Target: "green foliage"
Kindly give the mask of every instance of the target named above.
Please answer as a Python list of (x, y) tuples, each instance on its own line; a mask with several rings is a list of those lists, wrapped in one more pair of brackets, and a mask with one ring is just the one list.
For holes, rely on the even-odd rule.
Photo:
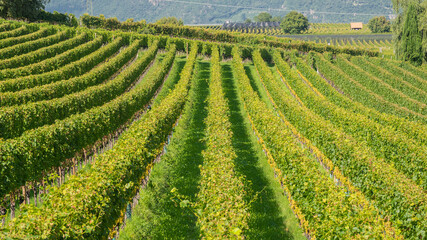
[[(207, 113), (206, 108), (207, 86), (208, 64), (198, 62), (195, 67), (190, 90), (189, 97), (178, 124), (175, 129), (166, 153), (162, 157), (161, 161), (154, 166), (146, 187), (140, 193), (141, 197), (138, 204), (133, 210), (131, 219), (127, 221), (125, 229), (120, 232), (120, 239), (198, 239), (199, 233), (196, 223), (196, 217), (189, 207), (181, 208), (179, 202), (175, 197), (178, 193), (184, 195), (193, 202), (198, 189), (198, 183), (200, 179), (200, 171), (199, 166), (203, 158), (201, 154), (205, 144), (202, 140), (204, 136), (204, 119)], [(187, 57), (186, 56), (176, 61), (166, 83), (170, 88), (164, 87), (155, 100), (155, 105), (159, 104), (173, 88), (168, 82), (176, 85), (184, 68)]]
[(401, 40), (401, 44), (402, 58), (403, 60), (412, 62), (415, 65), (421, 65), (423, 60), (422, 47), (422, 37), (419, 31), (418, 26), (418, 13), (417, 9), (414, 5), (410, 5), (407, 10), (405, 18)]
[[(104, 39), (101, 37), (97, 37), (96, 39), (87, 43), (80, 45), (75, 48), (58, 55), (52, 58), (26, 66), (16, 68), (6, 69), (0, 70), (0, 80), (11, 79), (12, 81), (17, 79), (18, 77), (22, 77), (29, 76), (30, 78), (35, 76), (35, 75), (53, 71), (61, 67), (70, 67), (67, 64), (80, 60), (81, 57), (93, 52), (100, 48), (104, 42)], [(79, 71), (75, 71), (74, 76), (80, 73)], [(74, 75), (71, 73), (70, 77)], [(88, 71), (91, 68), (87, 68)]]
[[(376, 157), (374, 152), (368, 144), (344, 132), (346, 131), (354, 131), (351, 122), (356, 120), (350, 120), (345, 124), (346, 130), (327, 120), (323, 117), (314, 113), (306, 107), (306, 103), (297, 104), (290, 100), (284, 101), (290, 97), (283, 94), (276, 94), (277, 99), (283, 99), (283, 101), (276, 101), (286, 118), (297, 128), (300, 133), (309, 139), (331, 160), (334, 165), (339, 167), (342, 172), (355, 187), (359, 188), (365, 197), (370, 200), (375, 199), (374, 203), (379, 210), (378, 214), (383, 215), (383, 210), (389, 217), (384, 217), (384, 221), (390, 218), (396, 232), (400, 232), (406, 238), (415, 239), (422, 234), (422, 229), (425, 229), (427, 222), (425, 217), (426, 207), (423, 203), (427, 198), (424, 193), (423, 188), (407, 177), (400, 171), (380, 157)], [(292, 82), (301, 82), (300, 76), (288, 66), (279, 68), (287, 78), (292, 78)], [(375, 141), (372, 131), (367, 131), (369, 136), (362, 136), (369, 141)], [(400, 147), (389, 145), (389, 149), (380, 151), (390, 151), (395, 154), (395, 149)], [(369, 125), (369, 121), (360, 121), (358, 128), (364, 128), (363, 124)], [(337, 121), (343, 121), (347, 117), (336, 114)], [(322, 108), (323, 114), (334, 115), (328, 110)], [(395, 141), (393, 134), (386, 134), (382, 132), (383, 137), (387, 135)], [(377, 143), (380, 149), (384, 147), (389, 144)], [(353, 87), (357, 84), (349, 82), (348, 85)], [(415, 164), (411, 166), (425, 171)], [(402, 157), (397, 157), (395, 161), (401, 161)], [(317, 61), (319, 65), (325, 60)], [(321, 104), (314, 100), (313, 104)], [(400, 142), (400, 144), (406, 145), (408, 143)], [(385, 131), (379, 126), (380, 131)], [(405, 166), (402, 162), (400, 167)], [(393, 235), (393, 230), (389, 233)]]
[[(81, 39), (81, 36), (88, 36), (84, 33), (79, 35), (79, 38), (75, 35), (75, 31), (65, 30), (50, 36), (36, 40), (8, 47), (0, 50), (0, 59), (4, 60), (0, 64), (0, 69), (11, 68), (15, 68), (34, 63), (56, 55), (62, 51), (66, 51), (83, 43), (83, 41), (78, 42), (72, 40), (77, 39)], [(74, 45), (70, 44), (71, 41)]]
[(66, 25), (72, 27), (76, 27), (80, 24), (74, 14), (63, 13), (59, 13), (55, 11), (52, 13), (41, 10), (37, 17), (36, 21), (42, 21), (51, 23), (56, 24), (61, 24)]
[(416, 65), (420, 65), (423, 61), (427, 61), (427, 2), (423, 1), (403, 0), (404, 1), (393, 0), (393, 6), (396, 13), (398, 14), (393, 23), (393, 33), (396, 55), (398, 59), (409, 61)]
[(368, 24), (369, 29), (374, 33), (381, 33), (390, 32), (391, 26), (389, 21), (383, 16), (378, 16), (380, 17), (375, 17), (370, 20)]
[[(0, 185), (0, 194), (6, 189), (10, 190), (16, 188), (31, 178), (34, 180), (41, 177), (42, 172), (57, 165), (66, 159), (73, 157), (75, 153), (88, 146), (93, 144), (102, 137), (111, 133), (127, 121), (136, 112), (149, 101), (166, 74), (166, 68), (148, 77), (144, 82), (125, 94), (101, 106), (93, 108), (83, 113), (74, 115), (50, 125), (28, 131), (19, 137), (3, 142), (0, 147), (5, 154), (1, 156), (15, 163), (8, 166), (12, 168), (1, 168), (2, 172), (1, 177), (9, 178), (1, 181), (5, 184)], [(144, 55), (129, 68), (122, 72), (118, 77), (123, 81), (135, 81), (141, 74), (151, 61), (151, 55)], [(32, 170), (19, 173), (11, 171), (14, 164), (30, 167)], [(44, 140), (35, 140), (46, 147), (44, 147), (33, 143), (35, 138)], [(51, 151), (50, 149), (61, 147), (61, 152)], [(33, 155), (24, 156), (26, 152), (32, 152)], [(16, 146), (12, 149), (10, 146)], [(51, 117), (55, 118), (51, 113)]]
[(308, 19), (302, 14), (295, 11), (293, 11), (288, 14), (285, 17), (281, 23), (281, 27), (285, 33), (294, 34), (299, 34), (307, 30), (309, 26)]
[(3, 36), (8, 38), (0, 41), (0, 48), (3, 49), (11, 46), (17, 44), (39, 39), (39, 38), (48, 36), (54, 34), (57, 30), (51, 27), (43, 27), (39, 28), (38, 26), (34, 25), (26, 25), (21, 28), (13, 30), (14, 31), (6, 32), (0, 35), (0, 40)]
[(183, 26), (184, 24), (184, 23), (181, 18), (180, 20), (179, 18), (179, 20), (175, 17), (164, 17), (160, 19), (155, 22), (156, 24), (160, 24), (161, 26), (161, 24), (172, 25)]
[(4, 18), (24, 19), (35, 20), (37, 19), (40, 12), (50, 0), (0, 0), (0, 16)]
[[(81, 76), (68, 80), (33, 88), (25, 92), (27, 94), (31, 92), (33, 96), (32, 100), (38, 100), (47, 95), (46, 92), (49, 92), (49, 96), (52, 100), (36, 102), (11, 107), (0, 112), (0, 129), (2, 129), (2, 133), (0, 137), (7, 138), (16, 137), (28, 130), (36, 128), (44, 125), (53, 123), (52, 114), (57, 119), (63, 119), (73, 114), (83, 112), (90, 108), (101, 105), (113, 99), (123, 93), (131, 84), (133, 79), (120, 78), (120, 75), (107, 83), (91, 87), (93, 85), (99, 84), (108, 79), (136, 54), (141, 46), (141, 41), (137, 40), (130, 46), (119, 54), (97, 69)], [(121, 39), (113, 43), (94, 56), (104, 59), (116, 52), (122, 46)], [(149, 60), (153, 59), (156, 52), (157, 46), (153, 45), (145, 54), (149, 56)], [(21, 94), (16, 91), (16, 95)]]
[(229, 108), (222, 88), (222, 84), (220, 58), (218, 47), (214, 46), (212, 51), (211, 78), (209, 87), (210, 93), (208, 99), (208, 114), (205, 120), (206, 126), (206, 150), (202, 152), (204, 160), (200, 170), (201, 177), (199, 194), (197, 196), (198, 201), (195, 206), (198, 218), (197, 223), (200, 228), (202, 238), (211, 239), (227, 238), (228, 239), (244, 239), (242, 232), (248, 228), (248, 219), (249, 215), (248, 208), (249, 207), (245, 201), (246, 193), (244, 186), (245, 179), (236, 175), (235, 172), (234, 160), (237, 156), (232, 144), (232, 135), (231, 124), (229, 120)]
[[(60, 187), (52, 190), (41, 208), (30, 207), (26, 208), (27, 214), (21, 214), (21, 218), (17, 218), (9, 230), (10, 235), (20, 239), (33, 235), (43, 235), (47, 238), (98, 239), (104, 239), (108, 237), (111, 229), (118, 223), (127, 205), (132, 199), (140, 187), (139, 182), (146, 177), (150, 166), (161, 151), (167, 138), (179, 116), (187, 98), (192, 73), (197, 51), (197, 45), (192, 54), (192, 61), (183, 72), (181, 80), (170, 94), (157, 106), (148, 112), (125, 133), (113, 149), (97, 156), (96, 160), (90, 170), (75, 176)], [(159, 66), (157, 77), (165, 77), (169, 69), (165, 66)], [(170, 57), (163, 64), (171, 66), (175, 55), (175, 49), (172, 45)], [(144, 104), (136, 103), (134, 98), (121, 99), (136, 105), (140, 108)], [(29, 225), (24, 223), (31, 219), (37, 223)], [(137, 93), (144, 94), (143, 88), (137, 87)], [(48, 220), (44, 217), (48, 215)]]
[[(8, 221), (0, 233), (1, 239), (107, 239), (122, 221), (126, 206), (134, 197), (152, 165), (161, 152), (187, 101), (194, 67), (198, 53), (211, 57), (212, 65), (200, 60), (204, 67), (199, 87), (198, 108), (187, 121), (199, 125), (186, 133), (200, 136), (185, 143), (186, 147), (171, 155), (170, 160), (180, 165), (180, 175), (169, 175), (151, 184), (162, 184), (161, 190), (152, 192), (142, 219), (151, 222), (138, 229), (149, 232), (151, 227), (158, 227), (155, 233), (133, 238), (174, 239), (173, 230), (164, 235), (155, 235), (160, 231), (167, 231), (170, 223), (177, 218), (190, 223), (182, 227), (180, 234), (191, 228), (187, 238), (244, 238), (269, 239), (272, 229), (283, 232), (285, 218), (278, 214), (265, 217), (266, 222), (253, 227), (274, 209), (274, 197), (263, 198), (258, 204), (252, 206), (251, 191), (260, 192), (262, 188), (252, 188), (251, 183), (267, 186), (270, 180), (260, 179), (255, 172), (247, 169), (257, 166), (239, 152), (250, 149), (249, 136), (241, 137), (244, 128), (256, 137), (268, 161), (263, 162), (276, 174), (281, 192), (285, 191), (292, 208), (306, 234), (313, 239), (424, 239), (427, 226), (425, 205), (427, 124), (419, 122), (426, 121), (427, 110), (425, 106), (427, 72), (408, 63), (352, 55), (371, 54), (371, 52), (269, 37), (206, 31), (183, 26), (149, 24), (149, 30), (162, 36), (143, 35), (133, 32), (96, 30), (20, 23), (12, 26), (0, 19), (0, 72), (4, 78), (0, 80), (1, 104), (17, 106), (0, 108), (0, 219), (11, 201), (9, 195), (29, 183), (40, 182), (43, 177), (83, 151), (99, 147), (100, 141), (126, 128), (112, 149), (96, 156), (95, 160), (76, 175), (68, 177), (60, 187), (49, 187), (49, 192), (43, 192), (43, 204), (20, 206), (15, 219)], [(176, 51), (191, 52), (183, 71), (171, 73), (182, 78), (174, 86), (162, 85), (165, 92), (141, 118), (129, 125), (130, 119), (147, 106), (167, 75), (176, 55)], [(103, 27), (115, 28), (134, 23), (131, 19), (124, 23), (103, 18)], [(200, 193), (196, 192), (199, 179), (185, 180), (188, 169), (201, 172)], [(186, 210), (173, 212), (153, 211), (158, 205)], [(318, 53), (309, 53), (309, 65), (302, 59), (309, 50), (324, 52), (328, 59)], [(144, 77), (139, 78), (157, 53), (158, 58)], [(141, 48), (151, 46), (130, 64), (126, 65)], [(192, 196), (187, 187), (182, 193), (183, 181), (192, 182)], [(254, 65), (246, 72), (243, 62), (251, 58)], [(168, 197), (169, 203), (156, 204), (158, 197)], [(196, 155), (190, 148), (207, 146)], [(231, 56), (233, 60), (221, 65), (220, 60)], [(157, 52), (158, 48), (170, 49), (166, 54)], [(234, 90), (234, 83), (239, 89), (234, 95), (226, 92)], [(292, 49), (291, 53), (283, 52), (283, 48)], [(51, 175), (48, 185), (57, 177)], [(232, 116), (237, 110), (242, 117)], [(211, 85), (206, 84), (211, 75)], [(257, 155), (248, 150), (247, 155)]]
[[(330, 169), (336, 169), (326, 156), (321, 154), (309, 141), (299, 134), (287, 120), (289, 114), (293, 114), (297, 119), (301, 114), (290, 113), (299, 106), (287, 93), (283, 91), (279, 80), (274, 78), (272, 73), (263, 60), (259, 52), (255, 50), (253, 58), (263, 83), (272, 95), (269, 96), (275, 106), (278, 111), (272, 111), (256, 96), (241, 66), (241, 60), (236, 53), (233, 63), (237, 72), (240, 91), (253, 128), (269, 159), (269, 163), (275, 171), (286, 193), (292, 204), (292, 208), (299, 219), (303, 229), (311, 238), (327, 239), (333, 236), (338, 238), (349, 239), (357, 235), (374, 238), (386, 235), (391, 237), (394, 232), (387, 228), (387, 223), (379, 218), (379, 214), (373, 206), (369, 206), (366, 199), (352, 187), (350, 182), (337, 171), (333, 171), (334, 176), (340, 179), (342, 184), (335, 185), (332, 179), (323, 172), (307, 151), (303, 150), (300, 144), (304, 143), (311, 153), (316, 154), (318, 159)], [(357, 227), (348, 230), (337, 222), (353, 222)], [(304, 118), (300, 121), (313, 122), (313, 117)], [(360, 212), (365, 212), (362, 217), (356, 217)], [(287, 115), (285, 119), (280, 111)], [(335, 215), (329, 218), (325, 215)], [(347, 194), (354, 196), (343, 197)], [(340, 208), (335, 208), (331, 206), (340, 206)]]
[(266, 12), (263, 12), (254, 17), (254, 22), (271, 22), (273, 18), (271, 14)]
[(81, 24), (86, 27), (89, 28), (104, 28), (110, 30), (118, 30), (133, 31), (137, 31), (142, 28), (145, 27), (146, 24), (145, 19), (135, 23), (133, 19), (128, 19), (124, 22), (121, 23), (116, 17), (106, 19), (105, 16), (101, 14), (99, 17), (93, 16), (88, 15), (90, 14), (84, 13), (80, 18)]

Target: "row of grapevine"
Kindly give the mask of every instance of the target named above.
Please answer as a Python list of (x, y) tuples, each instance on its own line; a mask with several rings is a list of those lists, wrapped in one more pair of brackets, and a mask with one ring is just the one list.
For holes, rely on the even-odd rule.
[(17, 68), (8, 69), (4, 69), (0, 71), (0, 79), (2, 80), (26, 76), (39, 74), (55, 70), (65, 65), (73, 62), (78, 60), (84, 56), (89, 54), (95, 51), (101, 47), (103, 43), (102, 37), (98, 37), (92, 41), (78, 46), (61, 54), (57, 55), (53, 57), (33, 64)]
[(416, 76), (420, 78), (420, 79), (424, 79), (424, 83), (426, 83), (427, 75), (427, 69), (426, 64), (421, 65), (423, 66), (417, 67), (408, 62), (399, 61), (391, 60), (386, 60), (388, 61), (383, 61), (387, 63), (387, 65), (391, 65), (397, 67), (397, 69), (403, 69), (407, 72), (413, 74), (411, 75)]
[(384, 219), (390, 219), (394, 227), (401, 230), (402, 234), (406, 237), (413, 237), (419, 235), (421, 230), (425, 228), (427, 223), (425, 215), (427, 210), (423, 204), (427, 199), (422, 188), (418, 186), (411, 180), (407, 178), (390, 164), (385, 163), (383, 159), (377, 158), (371, 149), (364, 142), (359, 142), (354, 138), (344, 132), (341, 128), (337, 127), (330, 122), (317, 115), (307, 108), (301, 106), (287, 94), (278, 87), (269, 87), (267, 83), (267, 87), (284, 115), (298, 130), (302, 134), (313, 142), (336, 166), (340, 166), (341, 172), (363, 193), (365, 197), (373, 202), (380, 211), (380, 215), (385, 215)]
[(359, 67), (365, 69), (363, 70), (368, 71), (373, 75), (379, 78), (387, 84), (411, 98), (421, 103), (427, 103), (427, 92), (421, 89), (416, 87), (402, 78), (401, 75), (395, 75), (389, 72), (385, 69), (378, 65), (374, 64), (370, 62), (366, 59), (361, 57), (352, 57), (350, 60), (351, 62)]
[(234, 44), (236, 43), (244, 45), (248, 45), (252, 48), (257, 45), (272, 48), (296, 49), (303, 52), (314, 51), (322, 53), (325, 52), (340, 53), (344, 53), (352, 55), (356, 55), (379, 56), (378, 51), (373, 51), (360, 48), (339, 47), (331, 46), (324, 44), (318, 44), (310, 42), (291, 39), (289, 38), (277, 37), (264, 35), (231, 33), (226, 31), (211, 31), (198, 27), (163, 25), (149, 24), (148, 26), (154, 34), (158, 34), (178, 36), (192, 39), (196, 39), (206, 41), (212, 41), (221, 42), (221, 45)]
[(395, 89), (388, 84), (383, 81), (379, 78), (366, 71), (360, 67), (352, 63), (343, 56), (339, 54), (334, 61), (338, 67), (348, 74), (352, 76), (352, 78), (365, 87), (375, 93), (382, 97), (389, 102), (397, 104), (402, 107), (406, 108), (412, 111), (420, 114), (424, 117), (427, 117), (427, 105), (423, 103), (410, 98), (401, 92)]
[(311, 23), (309, 29), (306, 33), (313, 34), (362, 34), (370, 33), (372, 32), (368, 29), (370, 28), (365, 27), (361, 30), (352, 30), (350, 24), (348, 23)]
[[(85, 73), (91, 70), (96, 66), (104, 61), (118, 51), (123, 46), (124, 42), (122, 38), (117, 38), (117, 39), (103, 47), (96, 49), (92, 49), (100, 44), (97, 40), (96, 43), (90, 42), (76, 47), (82, 49), (78, 52), (83, 52), (80, 59), (56, 70), (39, 74), (26, 76), (7, 80), (0, 82), (0, 92), (5, 92), (0, 105), (3, 106), (14, 105), (17, 103), (15, 99), (20, 99), (19, 95), (21, 95), (20, 91), (47, 84), (54, 83), (58, 81), (65, 80)], [(86, 55), (87, 51), (91, 54)]]
[(400, 117), (416, 120), (420, 120), (422, 122), (427, 122), (427, 118), (418, 113), (410, 110), (406, 108), (403, 108), (394, 103), (388, 101), (381, 96), (373, 92), (366, 87), (361, 84), (354, 79), (348, 74), (339, 68), (328, 60), (321, 54), (315, 54), (315, 66), (320, 72), (324, 76), (338, 86), (339, 89), (352, 99), (377, 110), (380, 112), (384, 112), (392, 115), (396, 115)]
[(0, 31), (1, 33), (9, 31), (17, 28), (21, 26), (21, 24), (17, 23), (4, 22), (2, 19), (0, 26)]
[(219, 239), (223, 238), (232, 239), (243, 239), (242, 231), (248, 228), (247, 218), (249, 217), (248, 208), (245, 202), (244, 178), (237, 176), (235, 172), (233, 160), (237, 157), (231, 142), (232, 137), (231, 124), (229, 120), (229, 109), (222, 87), (220, 59), (218, 48), (216, 46), (212, 48), (211, 63), (211, 79), (209, 88), (210, 92), (207, 100), (208, 104), (208, 114), (205, 120), (206, 126), (206, 150), (203, 151), (203, 164), (200, 170), (201, 177), (200, 184), (200, 189), (197, 195), (197, 209), (199, 209), (197, 223), (200, 228), (202, 237), (209, 239)]
[(427, 92), (427, 73), (420, 71), (409, 63), (390, 61), (392, 60), (384, 60), (377, 58), (372, 58), (367, 60), (373, 64), (374, 64), (382, 67), (387, 70), (394, 75), (399, 76), (405, 81), (411, 84), (417, 88)]
[[(68, 32), (61, 32), (57, 34), (46, 38), (39, 39), (43, 45), (48, 45), (44, 47), (39, 46), (34, 47), (33, 43), (27, 45), (19, 45), (0, 50), (0, 55), (9, 57), (0, 61), (0, 69), (12, 68), (16, 68), (36, 63), (38, 61), (44, 60), (48, 58), (54, 57), (56, 55), (76, 47), (76, 46), (80, 45), (89, 40), (89, 36), (85, 33), (80, 34), (74, 37), (70, 37), (72, 34)], [(20, 48), (27, 49), (27, 46), (31, 46), (32, 50), (27, 53), (21, 50)]]
[(1, 49), (17, 44), (29, 41), (38, 39), (44, 37), (54, 34), (57, 30), (55, 28), (49, 27), (43, 27), (39, 30), (25, 35), (14, 37), (9, 37), (5, 39), (0, 40), (0, 49)]
[[(424, 167), (427, 163), (427, 156), (422, 153), (427, 151), (426, 146), (423, 146), (403, 134), (388, 127), (383, 126), (364, 116), (353, 113), (337, 106), (329, 101), (328, 99), (319, 97), (305, 84), (296, 71), (293, 71), (281, 58), (277, 51), (274, 55), (276, 65), (283, 75), (287, 76), (286, 81), (301, 99), (307, 107), (320, 116), (334, 124), (335, 126), (340, 127), (348, 134), (354, 137), (359, 142), (365, 142), (373, 151), (377, 158), (381, 158), (392, 164), (397, 169), (404, 173), (409, 179), (413, 179), (419, 185), (425, 189), (427, 185), (427, 173)], [(293, 57), (294, 62), (301, 61)]]
[(410, 138), (412, 138), (421, 144), (425, 145), (427, 142), (427, 126), (416, 122), (411, 121), (391, 115), (379, 112), (371, 108), (365, 106), (358, 102), (352, 101), (351, 99), (340, 93), (324, 79), (313, 69), (310, 67), (311, 63), (299, 59), (293, 63), (295, 63), (300, 74), (300, 75), (311, 88), (318, 95), (323, 98), (326, 98), (334, 104), (338, 106), (358, 114), (364, 115), (378, 123), (386, 127), (389, 127), (402, 134), (406, 134)]
[[(120, 95), (132, 84), (135, 78), (124, 78), (120, 75), (104, 84), (100, 84), (108, 79), (136, 55), (141, 46), (141, 41), (137, 40), (126, 49), (96, 70), (77, 78), (58, 82), (53, 84), (47, 85), (34, 89), (33, 93), (41, 96), (45, 95), (46, 90), (50, 97), (55, 99), (29, 103), (0, 109), (0, 126), (1, 132), (0, 137), (5, 139), (17, 137), (24, 132), (47, 124), (51, 124), (55, 121), (86, 110), (93, 107), (101, 105), (106, 102), (111, 100)], [(138, 67), (145, 69), (155, 56), (157, 49), (157, 44), (154, 44), (144, 55), (145, 62)], [(35, 99), (33, 94), (33, 100)]]
[[(0, 59), (9, 59), (15, 56), (23, 54), (39, 49), (39, 48), (49, 46), (57, 43), (67, 39), (74, 35), (74, 31), (70, 30), (64, 30), (52, 35), (32, 41), (25, 42), (20, 44), (14, 45), (0, 50)], [(8, 68), (3, 66), (2, 67), (1, 69)]]
[[(20, 238), (35, 235), (53, 238), (92, 239), (107, 238), (112, 228), (118, 223), (127, 204), (134, 196), (139, 187), (139, 183), (145, 176), (153, 161), (161, 151), (167, 136), (171, 131), (186, 101), (193, 69), (197, 54), (197, 46), (193, 46), (187, 63), (181, 75), (180, 81), (172, 92), (157, 106), (132, 125), (128, 131), (123, 135), (113, 149), (98, 156), (90, 169), (72, 178), (59, 188), (51, 190), (47, 199), (42, 207), (38, 208), (30, 206), (24, 210), (27, 214), (21, 214), (20, 218), (15, 219), (9, 230), (9, 235)], [(168, 65), (173, 56), (163, 63)], [(175, 46), (171, 46), (171, 53), (175, 51)], [(168, 69), (166, 65), (160, 71)]]
[[(38, 181), (42, 176), (44, 172), (48, 171), (53, 167), (58, 167), (60, 163), (72, 157), (84, 148), (93, 144), (101, 138), (111, 133), (116, 129), (127, 122), (138, 110), (148, 102), (161, 84), (164, 77), (167, 73), (173, 61), (175, 54), (175, 49), (171, 49), (170, 57), (161, 65), (157, 66), (157, 71), (151, 76), (146, 76), (143, 82), (128, 92), (101, 106), (92, 108), (83, 113), (73, 115), (61, 121), (57, 121), (52, 125), (48, 125), (25, 132), (22, 136), (4, 141), (0, 144), (2, 160), (9, 163), (6, 167), (1, 169), (2, 184), (0, 186), (0, 192), (2, 196), (15, 189), (24, 185), (28, 181)], [(137, 80), (147, 65), (147, 58), (150, 56), (144, 56), (136, 61), (133, 65), (120, 74), (117, 78)], [(26, 170), (17, 172), (13, 170), (18, 168)]]
[[(298, 140), (294, 138), (292, 132), (273, 111), (269, 110), (265, 103), (261, 102), (252, 88), (241, 65), (241, 61), (236, 52), (234, 62), (235, 70), (238, 75), (239, 86), (245, 105), (254, 128), (261, 138), (260, 140), (274, 164), (280, 180), (293, 204), (294, 211), (299, 219), (307, 235), (313, 238), (329, 238), (333, 236), (345, 239), (364, 236), (373, 238), (386, 235), (390, 239), (397, 233), (380, 216), (360, 194), (351, 194), (350, 198), (345, 197), (347, 190), (344, 186), (336, 185), (332, 179), (320, 169), (319, 164), (310, 157), (310, 153), (301, 147)], [(255, 51), (253, 57), (261, 77), (265, 81), (275, 81), (271, 79), (267, 80), (266, 77), (272, 77), (270, 70), (262, 61), (261, 54)], [(345, 229), (348, 223), (352, 225), (354, 229)]]
[[(80, 76), (75, 77), (71, 79), (66, 79), (34, 87), (11, 93), (3, 93), (3, 105), (8, 106), (19, 105), (31, 102), (35, 102), (57, 98), (83, 90), (88, 87), (101, 83), (113, 75), (128, 59), (130, 51), (135, 50), (132, 47), (131, 50), (125, 50), (110, 59), (103, 64), (101, 64), (95, 67), (88, 72)], [(90, 59), (85, 57), (83, 60)], [(99, 56), (95, 54), (94, 56)]]
[(34, 27), (30, 27), (23, 25), (18, 28), (14, 29), (10, 29), (9, 31), (5, 31), (0, 33), (0, 37), (1, 41), (2, 39), (18, 37), (22, 35), (28, 34), (34, 31), (38, 30), (38, 28), (33, 26)]
[[(299, 239), (425, 239), (427, 226), (426, 168), (427, 150), (426, 69), (391, 60), (356, 55), (363, 53), (343, 42), (343, 47), (331, 47), (324, 44), (308, 43), (262, 35), (257, 36), (221, 31), (206, 32), (187, 27), (149, 25), (151, 32), (167, 34), (162, 36), (35, 24), (0, 20), (0, 52), (0, 239), (118, 239), (125, 225), (124, 239), (154, 238), (176, 238), (279, 239), (285, 235)], [(363, 48), (375, 48), (384, 43), (355, 40)], [(342, 28), (340, 24), (324, 28)], [(231, 57), (232, 61), (220, 62)]]

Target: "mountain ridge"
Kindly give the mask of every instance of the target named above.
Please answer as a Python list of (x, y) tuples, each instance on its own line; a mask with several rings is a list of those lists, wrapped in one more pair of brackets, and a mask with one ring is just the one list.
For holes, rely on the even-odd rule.
[[(251, 18), (263, 11), (269, 12), (274, 16), (283, 16), (292, 10), (296, 10), (305, 14), (308, 18), (310, 22), (330, 22), (330, 23), (359, 21), (367, 23), (369, 19), (377, 15), (384, 15), (389, 18), (393, 13), (391, 0), (380, 0), (376, 1), (362, 0), (268, 0), (261, 1), (251, 0), (211, 0), (203, 2), (199, 0), (107, 0), (92, 0), (93, 12), (94, 15), (104, 14), (107, 17), (116, 17), (122, 21), (131, 18), (138, 20), (144, 19), (148, 22), (153, 22), (162, 17), (174, 16), (183, 19), (185, 24), (215, 24), (222, 23), (226, 21), (243, 22), (247, 18)], [(86, 0), (52, 0), (46, 7), (46, 11), (53, 11), (73, 13), (78, 17), (86, 12)]]

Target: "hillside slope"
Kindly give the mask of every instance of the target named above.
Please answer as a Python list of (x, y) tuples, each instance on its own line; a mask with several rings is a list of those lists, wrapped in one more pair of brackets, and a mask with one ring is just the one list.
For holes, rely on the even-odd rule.
[[(251, 18), (262, 11), (268, 11), (273, 15), (278, 15), (283, 16), (291, 10), (297, 10), (301, 12), (305, 12), (311, 22), (341, 22), (360, 21), (367, 22), (373, 15), (387, 15), (392, 13), (391, 0), (379, 0), (375, 1), (363, 0), (325, 0), (321, 1), (309, 0), (266, 0), (262, 1), (250, 0), (211, 0), (207, 1), (193, 0), (113, 0), (107, 1), (103, 0), (93, 0), (93, 15), (103, 14), (107, 17), (117, 16), (121, 21), (131, 17), (136, 20), (145, 19), (150, 22), (165, 16), (175, 16), (183, 19), (186, 24), (215, 23), (222, 23), (227, 20), (238, 21), (243, 21), (247, 18)], [(86, 12), (86, 0), (51, 0), (46, 9), (49, 11), (70, 12), (78, 16)], [(207, 3), (215, 4), (209, 6)]]

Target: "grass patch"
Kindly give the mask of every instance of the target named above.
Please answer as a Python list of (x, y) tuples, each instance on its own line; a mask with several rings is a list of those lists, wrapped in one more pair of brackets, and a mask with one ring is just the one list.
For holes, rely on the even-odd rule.
[[(273, 171), (269, 165), (265, 156), (255, 137), (252, 133), (250, 125), (238, 96), (237, 87), (233, 79), (232, 67), (228, 63), (222, 65), (222, 72), (224, 92), (229, 103), (230, 113), (230, 122), (232, 123), (233, 139), (233, 147), (236, 152), (235, 167), (238, 174), (245, 176), (247, 180), (246, 186), (249, 196), (253, 199), (246, 199), (249, 201), (254, 200), (250, 207), (249, 230), (245, 232), (246, 239), (305, 239), (299, 224), (290, 207), (288, 200), (284, 195), (280, 185), (274, 177)], [(258, 195), (255, 199), (256, 193)]]
[(206, 62), (198, 62), (196, 65), (198, 69), (196, 77), (193, 79), (192, 88), (190, 91), (190, 99), (186, 106), (182, 117), (175, 131), (170, 144), (167, 149), (167, 153), (162, 157), (161, 162), (154, 166), (148, 185), (141, 193), (141, 199), (125, 229), (120, 235), (120, 239), (195, 239), (199, 238), (199, 230), (196, 225), (196, 216), (187, 208), (182, 208), (172, 200), (173, 196), (171, 190), (174, 188), (178, 189), (179, 194), (187, 196), (191, 201), (195, 201), (195, 195), (197, 195), (200, 178), (200, 172), (199, 165), (202, 164), (203, 158), (201, 153), (205, 148), (205, 144), (201, 141), (205, 137), (204, 133), (205, 127), (204, 120), (207, 115), (206, 104), (206, 99), (208, 95), (208, 84), (210, 73), (210, 64)]

